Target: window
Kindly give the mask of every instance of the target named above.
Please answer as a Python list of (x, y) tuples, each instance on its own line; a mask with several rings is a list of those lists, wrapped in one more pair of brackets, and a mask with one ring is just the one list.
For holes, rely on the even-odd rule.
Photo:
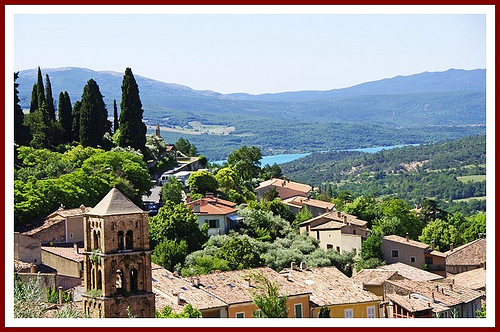
[(331, 244), (327, 244), (327, 249), (333, 249), (333, 245)]
[(295, 304), (294, 306), (295, 318), (300, 318), (304, 317), (302, 315), (302, 304)]
[(344, 317), (347, 318), (353, 318), (353, 309), (345, 309), (344, 312)]
[(339, 246), (336, 247), (337, 252), (341, 253), (340, 252), (340, 250), (341, 250)]
[(209, 226), (211, 228), (218, 228), (220, 227), (220, 223), (218, 219), (214, 220), (208, 220)]
[(425, 263), (429, 265), (429, 264), (433, 264), (433, 257), (428, 256), (426, 257), (425, 258)]
[(392, 250), (392, 257), (399, 257), (399, 250)]
[(240, 313), (236, 313), (236, 318), (245, 318), (245, 313), (243, 312), (238, 312)]
[(124, 233), (123, 231), (119, 231), (117, 235), (118, 239), (118, 250), (123, 250), (124, 248)]
[(70, 233), (70, 238), (73, 239), (74, 237), (74, 233)]
[(416, 257), (415, 256), (411, 256), (410, 258), (410, 262), (413, 263), (417, 262), (416, 261)]
[(119, 292), (123, 291), (125, 289), (124, 284), (123, 273), (119, 268), (116, 272), (116, 281), (115, 283), (116, 287), (116, 291)]
[(133, 233), (130, 229), (129, 231), (127, 231), (125, 239), (126, 249), (133, 249)]
[(375, 313), (375, 306), (368, 306), (367, 309), (367, 318), (376, 318)]
[(353, 229), (353, 235), (356, 235), (356, 229)]
[(138, 290), (138, 274), (136, 269), (131, 269), (130, 274), (130, 290), (133, 291)]

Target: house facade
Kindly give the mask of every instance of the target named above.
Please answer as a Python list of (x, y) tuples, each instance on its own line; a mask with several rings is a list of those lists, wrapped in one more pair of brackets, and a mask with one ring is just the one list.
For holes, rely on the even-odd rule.
[(198, 219), (200, 229), (206, 222), (209, 226), (208, 234), (209, 236), (229, 233), (230, 229), (234, 228), (239, 219), (240, 219), (237, 214), (236, 204), (219, 198), (215, 198), (211, 195), (188, 203), (187, 204)]

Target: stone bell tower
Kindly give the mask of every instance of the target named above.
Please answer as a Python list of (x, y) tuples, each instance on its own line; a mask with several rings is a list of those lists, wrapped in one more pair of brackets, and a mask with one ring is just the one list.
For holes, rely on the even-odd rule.
[(91, 210), (85, 214), (84, 225), (85, 249), (84, 274), (84, 284), (86, 292), (83, 296), (83, 311), (92, 317), (129, 317), (129, 313), (136, 317), (155, 317), (155, 297), (152, 291), (151, 258), (151, 252), (149, 244), (148, 221), (148, 214), (139, 208), (126, 197), (118, 189), (114, 188)]

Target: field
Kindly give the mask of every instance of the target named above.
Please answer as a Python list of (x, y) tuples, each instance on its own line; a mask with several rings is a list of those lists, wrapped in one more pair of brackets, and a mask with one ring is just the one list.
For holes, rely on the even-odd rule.
[(472, 197), (461, 199), (453, 200), (453, 202), (467, 202), (473, 200), (477, 200), (481, 201), (486, 200), (486, 196), (482, 196), (480, 197)]
[(486, 175), (470, 175), (468, 176), (461, 176), (457, 177), (457, 180), (463, 183), (472, 182), (479, 182), (486, 181)]
[[(228, 135), (236, 129), (234, 126), (212, 125), (205, 125), (198, 121), (189, 122), (189, 125), (185, 127), (179, 126), (168, 127), (160, 126), (160, 130), (163, 131), (181, 134), (190, 135), (200, 135), (204, 134), (215, 135), (224, 135), (224, 136)], [(148, 126), (148, 129), (155, 129), (155, 126)]]

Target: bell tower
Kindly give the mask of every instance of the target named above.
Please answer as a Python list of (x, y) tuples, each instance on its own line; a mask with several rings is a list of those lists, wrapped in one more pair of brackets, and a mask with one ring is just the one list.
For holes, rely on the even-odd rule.
[(152, 291), (151, 260), (151, 252), (149, 244), (148, 219), (148, 214), (139, 208), (117, 189), (113, 188), (94, 208), (85, 214), (84, 219), (85, 254), (84, 269), (84, 284), (86, 292), (83, 296), (83, 311), (92, 317), (123, 318), (129, 317), (129, 313), (136, 317), (155, 318), (155, 297)]

